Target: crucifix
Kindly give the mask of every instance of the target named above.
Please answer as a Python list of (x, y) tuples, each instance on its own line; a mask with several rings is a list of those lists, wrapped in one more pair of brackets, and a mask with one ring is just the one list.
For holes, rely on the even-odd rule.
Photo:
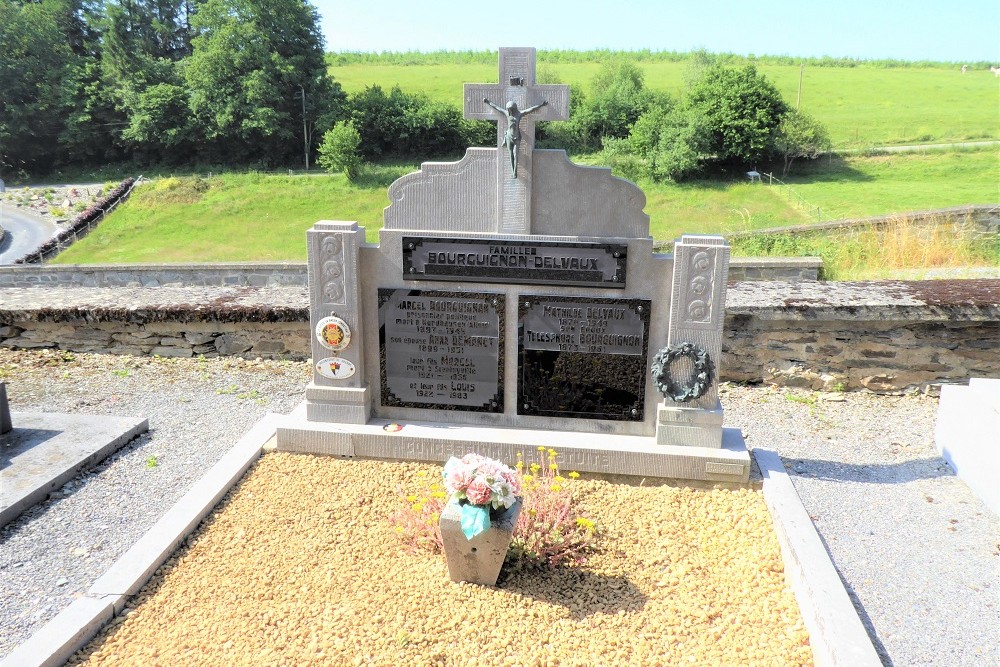
[(536, 85), (535, 80), (535, 48), (500, 48), (499, 53), (499, 84), (464, 84), (464, 117), (468, 119), (483, 119), (497, 122), (497, 210), (498, 232), (530, 234), (531, 212), (532, 153), (534, 148), (535, 122), (545, 120), (567, 120), (569, 116), (569, 87), (564, 85)]

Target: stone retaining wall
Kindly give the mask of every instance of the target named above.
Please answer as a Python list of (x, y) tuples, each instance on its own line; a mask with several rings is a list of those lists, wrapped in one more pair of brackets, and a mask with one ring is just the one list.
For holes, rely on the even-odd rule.
[[(815, 389), (863, 389), (886, 393), (974, 377), (1000, 377), (1000, 280), (833, 283), (746, 282), (730, 284), (720, 372), (723, 380), (809, 387)], [(0, 288), (0, 346), (18, 348), (51, 348), (85, 352), (192, 357), (197, 355), (305, 359), (310, 355), (307, 294), (304, 286), (262, 287), (222, 287), (101, 288), (53, 287), (44, 290)]]
[[(150, 264), (136, 265), (36, 265), (0, 266), (0, 288), (11, 287), (15, 288), (43, 286), (122, 287), (195, 286), (247, 286), (260, 287), (283, 286), (303, 286), (307, 284), (307, 268), (305, 263), (283, 262), (277, 263)], [(823, 261), (817, 257), (792, 257), (766, 258), (732, 258), (729, 275), (732, 280), (816, 280)]]
[(769, 383), (826, 390), (865, 388), (879, 393), (977, 377), (1000, 377), (1000, 280), (947, 281), (787, 284), (778, 290), (777, 285), (745, 283), (730, 291), (723, 345), (722, 375), (727, 380)]
[(303, 286), (307, 284), (307, 271), (305, 263), (286, 262), (278, 263), (239, 263), (83, 265), (0, 266), (0, 288), (10, 287), (15, 288), (46, 286), (85, 287), (110, 287), (245, 286), (262, 287), (285, 286)]

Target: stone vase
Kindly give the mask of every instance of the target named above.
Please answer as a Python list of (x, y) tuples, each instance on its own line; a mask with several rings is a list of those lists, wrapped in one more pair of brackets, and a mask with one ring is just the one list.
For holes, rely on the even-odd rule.
[(491, 512), (491, 528), (468, 540), (461, 529), (461, 506), (456, 502), (449, 502), (442, 512), (439, 525), (450, 578), (454, 582), (466, 582), (489, 586), (495, 586), (513, 535), (514, 528), (522, 507), (520, 498), (511, 507), (496, 515)]

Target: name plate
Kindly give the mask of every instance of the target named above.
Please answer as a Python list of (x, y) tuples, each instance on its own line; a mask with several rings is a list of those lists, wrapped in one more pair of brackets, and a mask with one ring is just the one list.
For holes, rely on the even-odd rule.
[(471, 292), (456, 292), (381, 288), (379, 292), (379, 336), (381, 352), (381, 404), (387, 406), (503, 413), (503, 353), (502, 336), (505, 307), (505, 295)]
[(402, 239), (402, 271), (405, 280), (437, 280), (582, 286), (613, 288), (626, 288), (627, 245), (620, 244), (496, 240), (484, 239), (450, 239), (407, 236)]

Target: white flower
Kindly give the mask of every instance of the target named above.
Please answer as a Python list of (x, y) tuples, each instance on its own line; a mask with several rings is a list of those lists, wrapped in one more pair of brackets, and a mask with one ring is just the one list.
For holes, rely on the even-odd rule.
[(516, 501), (516, 497), (510, 484), (505, 481), (500, 480), (491, 487), (494, 495), (494, 507), (501, 505), (508, 510)]

